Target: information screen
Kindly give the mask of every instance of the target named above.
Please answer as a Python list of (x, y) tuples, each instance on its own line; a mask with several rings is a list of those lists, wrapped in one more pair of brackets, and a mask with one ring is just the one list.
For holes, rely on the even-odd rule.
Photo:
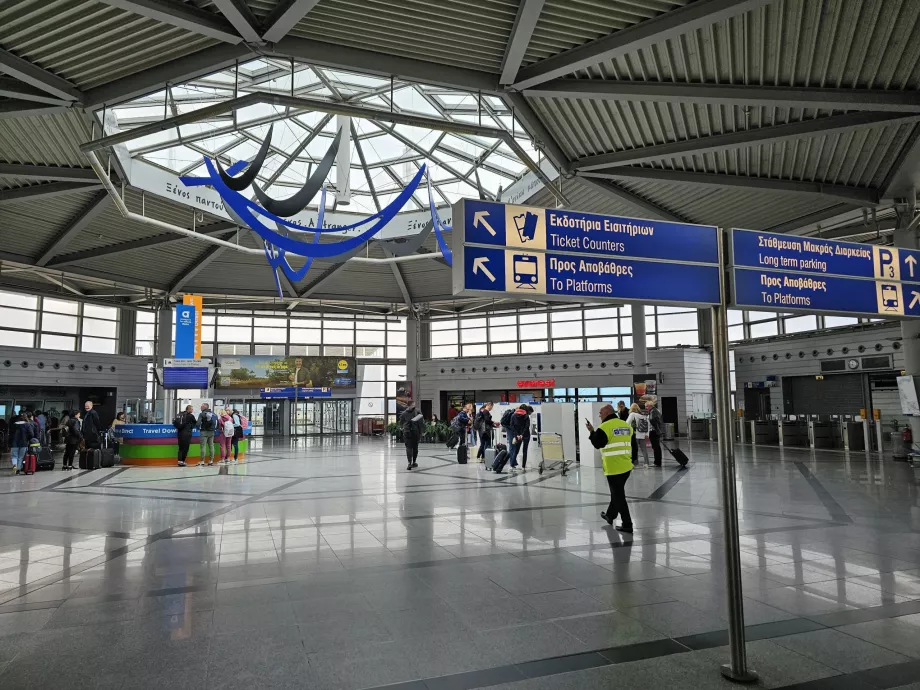
[(204, 389), (208, 388), (209, 367), (166, 367), (163, 371), (163, 388), (168, 389)]

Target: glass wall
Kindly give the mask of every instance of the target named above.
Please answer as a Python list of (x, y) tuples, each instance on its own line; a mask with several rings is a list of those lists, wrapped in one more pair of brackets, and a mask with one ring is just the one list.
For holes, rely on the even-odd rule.
[(114, 354), (117, 350), (118, 324), (118, 308), (94, 305), (73, 301), (27, 294), (0, 291), (0, 345), (18, 347), (36, 347), (47, 349)]

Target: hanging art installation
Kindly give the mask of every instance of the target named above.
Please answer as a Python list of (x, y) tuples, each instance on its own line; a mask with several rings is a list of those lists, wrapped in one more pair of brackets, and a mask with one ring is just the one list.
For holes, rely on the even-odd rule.
[[(239, 161), (225, 170), (217, 159), (203, 158), (208, 176), (186, 176), (179, 178), (188, 187), (207, 185), (213, 187), (222, 198), (226, 210), (234, 222), (252, 230), (262, 239), (266, 258), (273, 271), (279, 295), (284, 298), (279, 270), (292, 282), (300, 281), (307, 275), (315, 258), (340, 264), (357, 255), (405, 206), (425, 179), (427, 186), (431, 221), (425, 224), (419, 233), (407, 241), (377, 240), (391, 256), (403, 256), (417, 252), (433, 229), (442, 257), (452, 266), (452, 255), (443, 233), (451, 229), (441, 221), (436, 208), (426, 165), (421, 165), (418, 171), (392, 202), (374, 214), (351, 225), (323, 228), (326, 197), (324, 182), (336, 159), (343, 130), (338, 132), (328, 150), (300, 190), (290, 197), (282, 200), (274, 199), (255, 183), (270, 148), (273, 128), (271, 126), (253, 161)], [(300, 213), (311, 201), (321, 191), (316, 227), (308, 229), (285, 219)], [(320, 243), (322, 234), (341, 233), (350, 230), (360, 230), (359, 234), (336, 242)], [(288, 254), (305, 258), (307, 262), (299, 269), (293, 268), (288, 260)], [(242, 194), (250, 186), (258, 203)], [(310, 243), (299, 239), (312, 234)], [(267, 223), (275, 225), (274, 231)]]

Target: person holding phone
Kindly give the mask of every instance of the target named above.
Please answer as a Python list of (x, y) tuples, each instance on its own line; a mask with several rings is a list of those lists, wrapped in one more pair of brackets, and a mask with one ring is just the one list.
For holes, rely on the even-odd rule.
[(625, 485), (633, 468), (631, 447), (632, 427), (618, 417), (613, 407), (609, 404), (603, 406), (598, 413), (602, 423), (596, 428), (586, 420), (586, 427), (590, 433), (589, 439), (592, 445), (600, 451), (605, 476), (610, 490), (611, 498), (607, 511), (600, 514), (605, 521), (611, 526), (617, 517), (621, 517), (621, 525), (615, 527), (618, 532), (633, 534), (633, 525), (625, 494)]

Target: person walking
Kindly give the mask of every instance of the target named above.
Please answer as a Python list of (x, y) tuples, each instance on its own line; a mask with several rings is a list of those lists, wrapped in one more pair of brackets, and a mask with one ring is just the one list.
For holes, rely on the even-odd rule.
[(652, 446), (654, 458), (654, 465), (658, 467), (662, 466), (662, 455), (661, 440), (663, 433), (663, 419), (660, 411), (650, 402), (646, 402), (645, 410), (648, 418), (649, 436), (649, 440)]
[(73, 464), (75, 456), (83, 439), (81, 413), (78, 408), (70, 415), (63, 432), (65, 447), (62, 463), (62, 470), (74, 470)]
[(480, 443), (476, 458), (485, 463), (485, 453), (486, 449), (491, 448), (493, 443), (493, 431), (498, 425), (492, 418), (491, 412), (494, 406), (493, 402), (487, 402), (481, 409), (477, 416), (477, 422), (473, 424), (478, 428)]
[(641, 446), (646, 469), (649, 467), (649, 462), (648, 449), (646, 440), (648, 433), (648, 417), (643, 414), (638, 404), (635, 403), (630, 406), (630, 413), (626, 421), (630, 426), (633, 431), (631, 438), (632, 452), (632, 461), (633, 465), (638, 465), (638, 451)]
[(423, 416), (412, 401), (409, 401), (407, 407), (400, 416), (399, 420), (406, 449), (408, 465), (406, 470), (411, 470), (418, 467), (417, 460), (419, 448), (419, 444), (425, 429), (425, 424)]
[(615, 528), (618, 532), (633, 533), (633, 525), (625, 494), (625, 485), (632, 470), (631, 445), (632, 429), (628, 422), (619, 419), (611, 405), (605, 405), (599, 412), (601, 422), (598, 428), (586, 421), (586, 427), (590, 433), (589, 439), (593, 446), (600, 451), (604, 473), (610, 490), (611, 499), (607, 511), (600, 514), (605, 521), (611, 526), (619, 515), (622, 524)]
[(94, 408), (93, 401), (86, 401), (84, 405), (84, 412), (82, 420), (82, 429), (84, 445), (90, 449), (99, 449), (101, 446), (101, 440), (102, 426), (98, 412)]
[(220, 462), (222, 464), (229, 462), (230, 458), (232, 443), (235, 432), (231, 413), (229, 409), (224, 409), (219, 419), (220, 429), (218, 439), (221, 453)]
[(13, 421), (11, 425), (10, 436), (11, 457), (12, 467), (16, 475), (21, 474), (24, 459), (28, 449), (32, 436), (32, 428), (27, 419), (25, 413), (20, 413), (19, 417), (14, 417)]
[(511, 467), (511, 475), (515, 474), (518, 464), (517, 458), (524, 444), (525, 440), (530, 434), (530, 422), (527, 404), (522, 404), (519, 408), (515, 410), (511, 416), (509, 424), (509, 463)]
[[(215, 414), (211, 411), (208, 403), (202, 403), (200, 407), (200, 414), (198, 415), (197, 424), (200, 436), (200, 459), (199, 466), (202, 467), (206, 465), (212, 466), (214, 463), (214, 438), (218, 420)], [(206, 454), (208, 459), (206, 463)]]
[(187, 467), (186, 460), (191, 442), (193, 431), (196, 427), (196, 419), (193, 413), (193, 409), (192, 405), (187, 405), (184, 412), (179, 413), (173, 423), (177, 431), (178, 449), (178, 467)]

